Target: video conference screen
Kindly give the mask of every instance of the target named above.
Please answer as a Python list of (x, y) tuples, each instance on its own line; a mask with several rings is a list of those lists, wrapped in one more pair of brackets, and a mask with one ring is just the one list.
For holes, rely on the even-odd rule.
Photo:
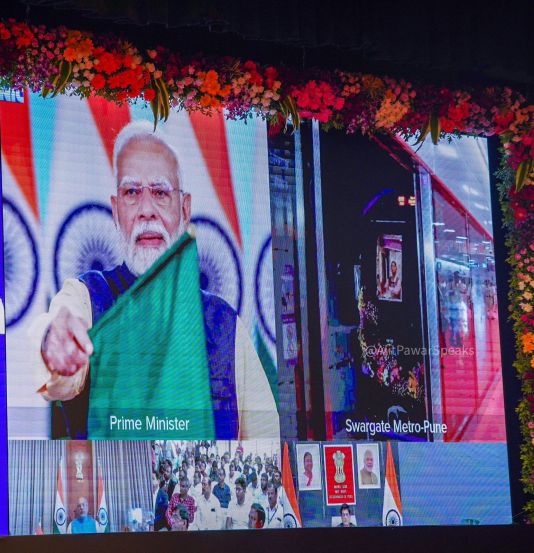
[(7, 479), (0, 479), (2, 515), (8, 535), (153, 531), (421, 525), (510, 524), (511, 515), (487, 147), (486, 139), (466, 137), (415, 147), (399, 137), (364, 137), (337, 131), (323, 132), (315, 122), (273, 137), (263, 119), (229, 120), (224, 114), (176, 113), (155, 128), (151, 110), (142, 104), (117, 106), (99, 98), (43, 98), (26, 91), (1, 90), (0, 127), (3, 247), (1, 296), (6, 318), (0, 337), (0, 410), (0, 443), (8, 455)]

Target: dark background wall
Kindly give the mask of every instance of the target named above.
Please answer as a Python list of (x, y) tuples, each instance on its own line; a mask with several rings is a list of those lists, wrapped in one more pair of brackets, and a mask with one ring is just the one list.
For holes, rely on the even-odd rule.
[(317, 0), (16, 0), (2, 3), (1, 17), (13, 16), (39, 23), (76, 25), (87, 29), (124, 33), (137, 44), (164, 44), (184, 52), (203, 52), (254, 58), (267, 63), (283, 63), (296, 67), (340, 68), (442, 83), (452, 86), (460, 84), (510, 84), (530, 95), (533, 82), (532, 69), (533, 35), (531, 31), (532, 9), (527, 9), (528, 2), (511, 1), (494, 4), (490, 2), (446, 0), (439, 2), (393, 2), (385, 0), (339, 0), (332, 2)]

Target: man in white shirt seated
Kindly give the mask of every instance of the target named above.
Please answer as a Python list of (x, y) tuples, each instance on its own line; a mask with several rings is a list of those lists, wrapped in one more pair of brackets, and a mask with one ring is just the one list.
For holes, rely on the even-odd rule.
[(247, 529), (249, 523), (250, 501), (246, 501), (246, 483), (245, 479), (240, 477), (235, 482), (235, 498), (230, 502), (227, 514), (226, 525), (226, 529)]
[(278, 501), (278, 489), (273, 482), (269, 482), (267, 486), (268, 506), (266, 514), (267, 518), (265, 528), (284, 528), (284, 513), (283, 508)]
[(269, 481), (268, 476), (265, 472), (261, 475), (260, 486), (260, 492), (258, 497), (258, 501), (264, 508), (266, 510), (268, 506), (268, 502), (267, 487)]
[(228, 483), (230, 486), (235, 485), (235, 483), (236, 479), (240, 477), (241, 473), (236, 470), (236, 466), (234, 461), (229, 464), (228, 479)]
[(282, 484), (282, 474), (279, 469), (275, 468), (272, 474), (272, 481), (277, 489), (277, 494), (278, 502), (284, 510), (287, 500), (287, 496), (284, 488)]
[(254, 471), (251, 476), (251, 481), (249, 485), (248, 483), (247, 490), (247, 496), (252, 502), (256, 503), (261, 503), (261, 498), (263, 494), (261, 486), (258, 482), (258, 476)]
[(202, 479), (200, 472), (196, 471), (195, 472), (193, 478), (193, 485), (190, 491), (190, 495), (197, 501), (200, 496), (202, 495), (203, 491), (203, 490), (201, 482), (201, 477)]
[(199, 530), (214, 530), (221, 529), (223, 523), (221, 507), (219, 500), (211, 493), (211, 480), (206, 476), (204, 476), (201, 483), (202, 493), (198, 499), (197, 504), (197, 515), (195, 518), (196, 523)]

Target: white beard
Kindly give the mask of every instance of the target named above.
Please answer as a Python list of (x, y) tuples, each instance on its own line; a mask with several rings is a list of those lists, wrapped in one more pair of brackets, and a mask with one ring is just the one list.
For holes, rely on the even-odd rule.
[[(154, 221), (136, 223), (129, 237), (124, 234), (123, 230), (119, 227), (119, 241), (125, 263), (134, 276), (138, 276), (142, 274), (170, 247), (177, 241), (184, 231), (183, 221), (181, 221), (176, 233), (171, 236), (160, 222)], [(160, 247), (145, 247), (137, 245), (137, 238), (145, 232), (156, 232), (162, 235), (164, 242)]]

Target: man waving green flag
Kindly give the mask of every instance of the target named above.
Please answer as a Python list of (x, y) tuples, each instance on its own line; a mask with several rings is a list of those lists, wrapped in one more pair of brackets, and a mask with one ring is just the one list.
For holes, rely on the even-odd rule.
[(38, 384), (37, 393), (54, 404), (52, 437), (139, 439), (239, 439), (280, 438), (280, 426), (276, 403), (263, 367), (246, 328), (234, 308), (222, 298), (200, 289), (196, 241), (186, 229), (190, 228), (192, 198), (182, 177), (178, 155), (160, 129), (156, 131), (146, 122), (132, 122), (121, 130), (115, 142), (113, 160), (116, 187), (111, 199), (111, 209), (123, 255), (123, 263), (107, 270), (92, 270), (65, 280), (60, 291), (52, 298), (48, 312), (37, 315), (30, 328), (30, 353)]
[(175, 437), (213, 439), (214, 429), (202, 304), (200, 292), (196, 242), (187, 231), (173, 246), (118, 299), (89, 332), (94, 346), (94, 353), (91, 359), (91, 384), (88, 421), (88, 438), (154, 438)]

